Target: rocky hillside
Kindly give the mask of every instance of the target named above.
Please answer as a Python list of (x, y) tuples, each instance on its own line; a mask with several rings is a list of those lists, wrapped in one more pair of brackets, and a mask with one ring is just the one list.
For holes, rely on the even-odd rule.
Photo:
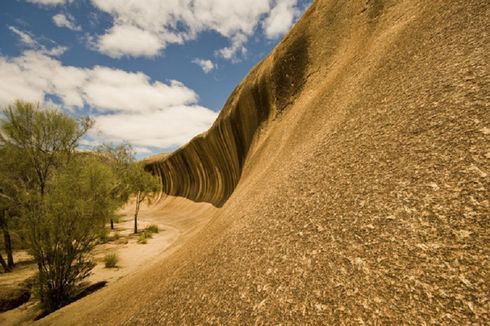
[(332, 324), (490, 324), (490, 36), (490, 4), (483, 0), (421, 1), (367, 0), (355, 1), (318, 0), (274, 51), (252, 71), (234, 91), (213, 127), (173, 154), (150, 163), (147, 168), (161, 175), (166, 193), (215, 204), (213, 210), (199, 213), (212, 215), (211, 222), (188, 242), (135, 276), (64, 308), (43, 321), (49, 324)]

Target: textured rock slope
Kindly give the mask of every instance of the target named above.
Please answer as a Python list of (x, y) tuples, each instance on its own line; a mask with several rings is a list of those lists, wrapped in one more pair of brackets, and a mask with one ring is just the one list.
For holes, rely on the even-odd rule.
[(318, 0), (276, 49), (245, 78), (232, 95), (212, 129), (170, 156), (147, 167), (161, 175), (168, 193), (214, 204), (221, 208), (201, 212), (212, 216), (211, 222), (192, 239), (159, 262), (134, 277), (68, 307), (48, 318), (46, 323), (159, 324), (415, 324), (490, 324), (490, 203), (490, 69), (489, 46), (490, 4), (485, 0), (421, 1), (346, 1)]

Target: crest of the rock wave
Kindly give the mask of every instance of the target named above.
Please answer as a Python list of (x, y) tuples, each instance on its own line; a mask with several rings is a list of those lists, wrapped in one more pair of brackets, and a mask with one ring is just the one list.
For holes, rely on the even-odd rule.
[[(348, 324), (454, 324), (490, 324), (490, 65), (490, 3), (484, 0), (436, 1), (408, 0), (339, 1), (318, 0), (270, 55), (254, 68), (234, 91), (211, 129), (170, 155), (149, 161), (147, 169), (161, 176), (165, 193), (178, 197), (161, 206), (168, 212), (210, 219), (201, 230), (184, 235), (186, 240), (134, 275), (46, 317), (45, 324), (133, 325), (261, 324)], [(191, 201), (212, 203), (204, 206)]]

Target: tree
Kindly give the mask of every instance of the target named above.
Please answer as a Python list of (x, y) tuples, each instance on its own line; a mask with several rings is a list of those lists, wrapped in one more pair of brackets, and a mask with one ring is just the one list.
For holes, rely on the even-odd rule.
[(2, 230), (3, 236), (4, 247), (7, 257), (7, 261), (4, 260), (0, 253), (0, 262), (5, 272), (10, 272), (14, 266), (13, 252), (11, 239), (9, 227), (10, 214), (9, 213), (9, 206), (7, 205), (12, 205), (14, 199), (0, 191), (0, 229)]
[(94, 158), (86, 157), (82, 159), (72, 160), (65, 168), (55, 171), (48, 181), (49, 191), (42, 195), (35, 193), (25, 194), (22, 216), (26, 221), (23, 233), (30, 253), (38, 264), (39, 273), (37, 290), (43, 306), (46, 311), (53, 311), (68, 303), (75, 294), (81, 281), (89, 275), (94, 265), (89, 255), (98, 238), (101, 223), (105, 222), (115, 209), (115, 204), (112, 200), (110, 194), (114, 176), (109, 168)]
[(151, 195), (158, 191), (160, 188), (160, 183), (159, 179), (148, 172), (144, 170), (144, 166), (142, 162), (137, 162), (132, 165), (131, 172), (131, 188), (136, 197), (135, 198), (134, 230), (135, 235), (138, 231), (138, 216), (140, 208), (141, 203), (147, 200), (149, 203), (151, 200)]
[(0, 156), (2, 163), (0, 170), (0, 192), (2, 199), (0, 203), (0, 224), (3, 233), (8, 262), (7, 263), (11, 269), (14, 265), (9, 225), (12, 218), (17, 217), (19, 208), (19, 196), (25, 192), (30, 192), (35, 189), (42, 197), (45, 193), (47, 181), (53, 170), (60, 167), (69, 161), (80, 139), (93, 124), (93, 120), (87, 117), (77, 121), (54, 109), (43, 109), (39, 105), (21, 101), (17, 101), (3, 110), (3, 116), (0, 120)]
[(0, 228), (3, 234), (4, 246), (7, 257), (7, 261), (8, 271), (11, 271), (14, 267), (13, 251), (11, 237), (11, 227), (14, 222), (18, 223), (19, 211), (20, 204), (19, 199), (19, 195), (28, 188), (27, 186), (33, 178), (25, 161), (21, 155), (17, 152), (8, 147), (2, 146), (0, 142), (0, 160), (2, 163), (0, 166)]
[(14, 105), (9, 106), (3, 111), (4, 117), (1, 122), (1, 132), (0, 145), (15, 150), (22, 154), (35, 175), (31, 186), (35, 185), (40, 193), (44, 195), (48, 178), (52, 170), (68, 162), (74, 152), (79, 140), (93, 125), (93, 120), (87, 117), (77, 121), (55, 109), (43, 109), (38, 105), (17, 100)]
[(0, 265), (2, 265), (2, 269), (3, 268), (5, 272), (10, 272), (11, 270), (8, 266), (4, 259), (2, 255), (0, 253)]
[(11, 239), (8, 222), (9, 220), (9, 216), (8, 209), (2, 209), (2, 212), (0, 212), (1, 216), (0, 217), (0, 228), (2, 229), (4, 245), (6, 254), (7, 256), (7, 267), (6, 269), (3, 263), (2, 265), (3, 267), (5, 272), (10, 272), (14, 266), (13, 252)]
[(116, 208), (116, 204), (111, 195), (112, 188), (115, 183), (112, 170), (92, 154), (83, 154), (76, 151), (79, 140), (94, 123), (90, 118), (76, 120), (56, 110), (42, 108), (37, 105), (19, 101), (4, 110), (0, 123), (0, 155), (2, 159), (0, 170), (0, 209), (8, 215), (1, 215), (9, 221), (13, 215), (20, 217), (22, 227), (20, 231), (29, 251), (34, 257), (38, 267), (38, 293), (45, 310), (52, 311), (67, 303), (76, 290), (79, 283), (89, 274), (93, 264), (88, 255), (94, 245), (100, 230)]
[[(100, 158), (110, 166), (115, 177), (115, 182), (112, 187), (111, 194), (112, 199), (121, 205), (127, 202), (132, 192), (131, 186), (132, 178), (131, 174), (134, 161), (133, 151), (131, 145), (124, 143), (116, 146), (104, 144), (97, 149)], [(114, 218), (110, 217), (110, 225), (111, 229), (114, 229)]]

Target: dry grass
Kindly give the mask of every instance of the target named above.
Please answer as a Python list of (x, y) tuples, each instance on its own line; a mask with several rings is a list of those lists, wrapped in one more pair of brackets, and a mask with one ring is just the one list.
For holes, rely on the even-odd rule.
[(105, 268), (116, 268), (119, 261), (117, 254), (113, 253), (109, 254), (107, 254), (104, 258), (104, 262)]

